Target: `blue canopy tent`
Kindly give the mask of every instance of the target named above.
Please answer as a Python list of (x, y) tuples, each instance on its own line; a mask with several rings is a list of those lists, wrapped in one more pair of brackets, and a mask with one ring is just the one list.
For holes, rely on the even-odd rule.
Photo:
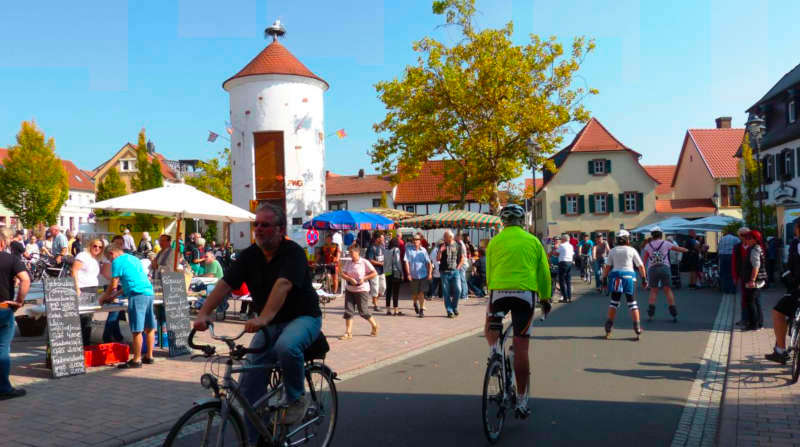
[(392, 220), (378, 214), (345, 210), (337, 210), (324, 213), (311, 219), (303, 224), (303, 228), (307, 229), (311, 228), (315, 228), (319, 230), (388, 230), (393, 228), (394, 224)]
[(690, 223), (692, 221), (678, 217), (671, 217), (664, 220), (647, 225), (641, 226), (630, 231), (633, 233), (649, 233), (651, 229), (657, 226), (661, 228), (662, 232), (667, 233), (685, 233), (689, 230), (685, 230), (679, 227), (681, 225)]
[(742, 222), (742, 219), (740, 219), (733, 217), (721, 215), (709, 216), (704, 218), (691, 221), (687, 223), (678, 225), (678, 228), (682, 230), (694, 230), (700, 232), (719, 232), (728, 225), (734, 222)]

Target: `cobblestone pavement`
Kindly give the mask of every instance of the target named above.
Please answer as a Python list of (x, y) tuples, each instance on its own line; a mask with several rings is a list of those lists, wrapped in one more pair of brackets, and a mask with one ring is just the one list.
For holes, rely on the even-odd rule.
[[(771, 310), (780, 297), (782, 292), (775, 290), (768, 290), (762, 295), (762, 307), (765, 317), (765, 328), (758, 331), (742, 331), (737, 328), (733, 330), (729, 365), (721, 416), (718, 446), (800, 446), (800, 384), (790, 384), (790, 367), (770, 362), (764, 359), (764, 354), (770, 352), (775, 343), (775, 337), (772, 329)], [(735, 319), (739, 319), (740, 313), (738, 300), (735, 307)]]
[[(190, 407), (194, 399), (207, 397), (207, 393), (199, 386), (199, 379), (206, 365), (201, 359), (190, 361), (187, 355), (169, 360), (164, 352), (157, 352), (155, 365), (133, 370), (120, 370), (113, 367), (90, 368), (86, 375), (53, 380), (44, 365), (45, 353), (45, 337), (18, 337), (12, 343), (12, 384), (26, 388), (28, 393), (26, 397), (3, 402), (0, 408), (0, 446), (104, 446), (127, 445), (166, 431), (183, 412)], [(486, 299), (471, 298), (460, 305), (461, 317), (447, 320), (442, 300), (427, 301), (426, 318), (417, 318), (408, 300), (400, 300), (404, 316), (386, 316), (382, 311), (375, 314), (380, 327), (379, 337), (370, 337), (368, 323), (357, 317), (354, 325), (354, 335), (351, 340), (341, 341), (337, 339), (344, 331), (341, 301), (328, 304), (322, 330), (328, 337), (331, 349), (326, 362), (332, 369), (345, 376), (360, 370), (478, 330), (483, 327)], [(234, 334), (242, 329), (243, 322), (227, 321), (216, 326), (219, 333)], [(93, 337), (99, 337), (102, 331), (102, 321), (95, 321)], [(101, 313), (96, 318), (105, 319)]]

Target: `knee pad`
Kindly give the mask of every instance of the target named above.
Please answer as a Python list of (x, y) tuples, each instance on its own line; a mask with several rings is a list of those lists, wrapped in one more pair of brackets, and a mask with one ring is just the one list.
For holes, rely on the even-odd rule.
[(671, 305), (670, 307), (669, 305), (669, 312), (673, 317), (677, 316), (677, 309), (675, 305)]
[(634, 297), (631, 295), (627, 295), (626, 293), (626, 299), (628, 308), (632, 311), (638, 309), (638, 304)]
[(652, 304), (648, 306), (648, 308), (647, 312), (648, 316), (653, 317), (655, 314), (655, 309), (656, 311), (655, 305), (652, 305)]
[(621, 293), (617, 292), (612, 292), (611, 297), (611, 301), (610, 299), (609, 306), (612, 308), (617, 309), (620, 303), (621, 295)]

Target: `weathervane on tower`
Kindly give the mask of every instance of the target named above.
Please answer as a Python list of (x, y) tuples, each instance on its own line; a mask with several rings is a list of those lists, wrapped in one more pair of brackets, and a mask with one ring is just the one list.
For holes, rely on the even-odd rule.
[(280, 21), (281, 20), (276, 20), (273, 24), (265, 29), (265, 36), (273, 36), (273, 41), (277, 41), (278, 37), (282, 37), (286, 34), (286, 30)]

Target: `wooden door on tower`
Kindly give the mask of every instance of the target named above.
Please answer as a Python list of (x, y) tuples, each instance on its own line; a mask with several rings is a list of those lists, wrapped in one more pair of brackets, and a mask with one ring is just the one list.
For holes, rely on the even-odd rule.
[(284, 140), (282, 131), (254, 132), (255, 188), (257, 201), (276, 201), (285, 202), (285, 189)]

